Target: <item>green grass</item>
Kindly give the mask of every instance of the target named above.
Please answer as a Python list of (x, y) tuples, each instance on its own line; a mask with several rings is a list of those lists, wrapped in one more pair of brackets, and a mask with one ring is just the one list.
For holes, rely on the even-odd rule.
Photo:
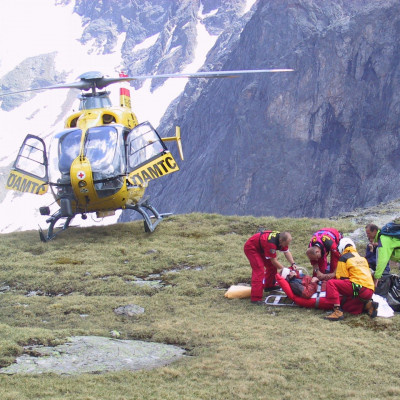
[[(398, 315), (391, 319), (369, 319), (366, 315), (356, 316), (347, 315), (344, 321), (336, 323), (323, 320), (324, 311), (291, 307), (259, 307), (251, 305), (248, 299), (227, 300), (223, 295), (229, 286), (241, 282), (250, 283), (251, 269), (243, 252), (244, 242), (261, 227), (292, 231), (293, 239), (291, 249), (297, 263), (308, 267), (305, 250), (313, 232), (321, 227), (332, 226), (348, 234), (358, 227), (347, 220), (286, 219), (223, 216), (211, 214), (190, 214), (169, 217), (151, 234), (144, 233), (142, 221), (105, 227), (71, 228), (49, 243), (40, 243), (37, 231), (1, 235), (0, 248), (3, 260), (0, 272), (0, 287), (8, 285), (11, 289), (0, 294), (0, 366), (10, 365), (23, 351), (23, 346), (31, 344), (57, 345), (73, 335), (94, 335), (109, 336), (113, 329), (121, 333), (121, 339), (137, 339), (178, 345), (186, 349), (188, 356), (168, 366), (148, 371), (90, 374), (68, 377), (53, 374), (33, 375), (0, 375), (0, 396), (1, 400), (50, 399), (105, 399), (287, 399), (395, 399), (400, 397), (400, 363), (397, 351), (400, 334), (400, 320)], [(145, 309), (145, 313), (134, 317), (118, 316), (113, 311), (117, 306), (135, 303)], [(134, 284), (135, 280), (148, 278), (153, 275), (165, 285), (161, 288)]]

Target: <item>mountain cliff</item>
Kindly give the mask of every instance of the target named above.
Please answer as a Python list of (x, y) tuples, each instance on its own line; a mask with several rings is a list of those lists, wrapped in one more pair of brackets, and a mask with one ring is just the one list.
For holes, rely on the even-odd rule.
[[(359, 207), (371, 206), (399, 197), (400, 165), (396, 160), (400, 145), (399, 126), (399, 48), (400, 4), (395, 1), (382, 2), (370, 1), (339, 2), (321, 1), (272, 1), (260, 0), (237, 41), (231, 44), (222, 64), (221, 69), (237, 69), (269, 67), (295, 68), (295, 73), (206, 82), (200, 96), (196, 92), (199, 83), (192, 82), (161, 123), (160, 130), (168, 129), (176, 122), (182, 126), (185, 159), (180, 173), (167, 178), (169, 183), (158, 182), (149, 189), (161, 209), (166, 211), (185, 212), (195, 211), (216, 212), (224, 214), (327, 217)], [(219, 55), (211, 51), (207, 63), (213, 64)]]

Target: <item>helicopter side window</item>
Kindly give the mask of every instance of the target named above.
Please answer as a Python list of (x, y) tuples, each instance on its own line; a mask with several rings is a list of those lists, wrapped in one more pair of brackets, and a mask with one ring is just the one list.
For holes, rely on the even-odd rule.
[(151, 125), (147, 122), (139, 125), (133, 129), (129, 135), (129, 142), (128, 157), (129, 169), (131, 170), (152, 159), (152, 158), (160, 156), (166, 149), (157, 133)]
[(36, 139), (32, 137), (25, 141), (24, 145), (21, 149), (16, 161), (15, 168), (16, 168), (22, 171), (27, 171), (32, 174), (40, 178), (45, 178), (47, 173), (44, 158), (44, 149), (43, 144)]

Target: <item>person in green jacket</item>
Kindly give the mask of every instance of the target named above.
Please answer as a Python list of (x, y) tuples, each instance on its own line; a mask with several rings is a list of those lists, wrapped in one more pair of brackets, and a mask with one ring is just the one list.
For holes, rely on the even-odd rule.
[[(400, 239), (395, 237), (389, 236), (382, 234), (380, 229), (379, 229), (375, 231), (372, 231), (376, 234), (372, 241), (378, 243), (376, 251), (376, 269), (374, 275), (374, 282), (376, 287), (390, 259), (391, 260), (396, 262), (400, 262)], [(368, 229), (367, 230), (368, 225), (367, 224), (366, 231), (367, 235), (370, 240)]]

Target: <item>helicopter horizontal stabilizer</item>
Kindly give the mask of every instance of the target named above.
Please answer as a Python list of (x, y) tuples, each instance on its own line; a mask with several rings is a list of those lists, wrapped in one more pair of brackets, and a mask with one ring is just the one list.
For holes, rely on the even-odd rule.
[(177, 143), (179, 154), (182, 161), (184, 160), (183, 151), (181, 141), (181, 134), (180, 127), (178, 126), (176, 126), (176, 136), (172, 137), (165, 137), (162, 139), (164, 142), (169, 141), (176, 141)]

